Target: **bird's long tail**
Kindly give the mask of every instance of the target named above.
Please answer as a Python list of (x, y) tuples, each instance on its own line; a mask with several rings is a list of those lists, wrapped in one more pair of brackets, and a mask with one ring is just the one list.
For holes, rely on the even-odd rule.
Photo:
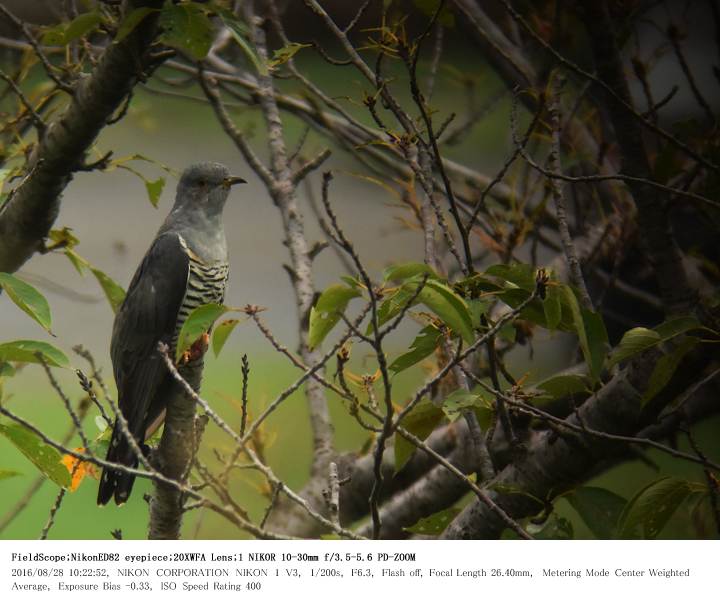
[[(113, 496), (117, 505), (123, 505), (130, 496), (135, 479), (135, 475), (119, 470), (112, 469), (105, 467), (100, 480), (97, 501), (98, 505), (106, 505)], [(120, 427), (116, 419), (106, 459), (110, 462), (116, 463), (133, 469), (138, 467), (138, 460)]]

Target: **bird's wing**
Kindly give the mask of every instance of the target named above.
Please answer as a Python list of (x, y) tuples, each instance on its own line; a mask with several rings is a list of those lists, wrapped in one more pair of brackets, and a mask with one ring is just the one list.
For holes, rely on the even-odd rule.
[(189, 268), (189, 259), (176, 233), (166, 233), (157, 238), (146, 255), (134, 276), (124, 301), (117, 313), (113, 329), (111, 351), (114, 373), (118, 390), (119, 406), (129, 425), (131, 433), (142, 442), (148, 409), (157, 389), (167, 374), (167, 370), (157, 350), (158, 342), (163, 341), (170, 346), (175, 331), (180, 307), (186, 291)]

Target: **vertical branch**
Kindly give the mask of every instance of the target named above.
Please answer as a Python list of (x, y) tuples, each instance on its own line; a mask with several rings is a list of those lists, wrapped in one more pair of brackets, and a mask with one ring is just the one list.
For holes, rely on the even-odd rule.
[(380, 536), (381, 522), (379, 510), (379, 503), (381, 498), (384, 479), (382, 468), (382, 464), (386, 443), (395, 430), (393, 423), (394, 411), (392, 399), (392, 383), (390, 379), (387, 359), (383, 346), (383, 337), (389, 332), (380, 330), (377, 296), (372, 282), (353, 245), (340, 227), (329, 201), (328, 188), (333, 175), (327, 171), (323, 176), (322, 201), (333, 229), (336, 241), (351, 258), (370, 297), (370, 314), (372, 329), (372, 337), (365, 339), (373, 349), (382, 378), (384, 410), (382, 429), (375, 442), (373, 473), (375, 478), (369, 498), (370, 512), (372, 520), (372, 537), (377, 540)]
[[(584, 17), (599, 80), (605, 83), (607, 104), (610, 117), (620, 149), (622, 172), (632, 177), (650, 180), (652, 174), (643, 138), (642, 125), (632, 108), (632, 102), (620, 53), (614, 37), (614, 28), (605, 3), (588, 0), (582, 0)], [(627, 185), (637, 206), (640, 231), (649, 259), (652, 265), (667, 312), (672, 313), (687, 312), (694, 304), (696, 293), (690, 284), (683, 262), (680, 250), (674, 238), (667, 214), (665, 195), (661, 195), (650, 186), (637, 181), (629, 181)]]
[[(153, 466), (162, 476), (184, 484), (196, 452), (198, 440), (197, 435), (196, 404), (194, 398), (177, 385), (168, 397), (166, 417), (160, 444), (153, 457)], [(154, 492), (150, 502), (150, 521), (148, 538), (162, 540), (180, 539), (186, 494), (172, 484), (156, 479)], [(204, 361), (201, 359), (183, 368), (183, 377), (190, 385), (194, 391), (199, 391)]]
[[(548, 182), (556, 207), (558, 226), (562, 244), (572, 282), (578, 288), (583, 305), (589, 310), (593, 310), (593, 304), (588, 291), (569, 228), (563, 188), (564, 184), (557, 178), (549, 177)], [(555, 174), (562, 174), (560, 149), (561, 129), (561, 122), (559, 94), (563, 82), (559, 73), (554, 72), (551, 77), (548, 110), (550, 115), (551, 133), (551, 149), (548, 164), (550, 171)]]
[(328, 507), (330, 514), (330, 521), (340, 525), (340, 483), (338, 473), (338, 468), (336, 462), (331, 462), (329, 465), (329, 483), (327, 496), (328, 500)]
[[(271, 75), (260, 73), (257, 78), (258, 88), (258, 99), (267, 128), (272, 182), (269, 191), (280, 212), (291, 262), (292, 282), (298, 313), (301, 358), (306, 365), (313, 366), (321, 359), (320, 351), (310, 350), (308, 342), (309, 316), (315, 293), (312, 276), (312, 263), (304, 230), (304, 223), (297, 205), (296, 187), (288, 160), (282, 122)], [(315, 380), (311, 380), (305, 385), (313, 434), (313, 444), (314, 456), (310, 479), (304, 490), (314, 507), (320, 507), (322, 501), (320, 484), (325, 481), (327, 467), (333, 452), (333, 431), (324, 390)], [(266, 36), (255, 15), (253, 2), (245, 2), (243, 8), (246, 20), (251, 28), (253, 42), (261, 63), (268, 63), (268, 53)]]

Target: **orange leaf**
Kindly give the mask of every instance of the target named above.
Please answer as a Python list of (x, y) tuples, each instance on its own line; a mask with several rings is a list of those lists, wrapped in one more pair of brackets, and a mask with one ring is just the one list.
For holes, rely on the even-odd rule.
[[(98, 470), (96, 466), (90, 462), (84, 461), (70, 454), (65, 454), (61, 460), (70, 473), (72, 478), (69, 489), (72, 493), (76, 490), (87, 474), (95, 479), (98, 479)], [(85, 448), (76, 448), (75, 451), (81, 453), (85, 453)]]

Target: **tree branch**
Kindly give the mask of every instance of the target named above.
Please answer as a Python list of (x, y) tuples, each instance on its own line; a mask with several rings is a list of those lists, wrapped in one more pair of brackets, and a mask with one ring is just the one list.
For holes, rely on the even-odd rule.
[[(142, 79), (148, 50), (156, 34), (157, 13), (151, 13), (121, 42), (111, 44), (103, 54), (91, 75), (79, 81), (74, 90), (69, 106), (59, 118), (50, 124), (26, 165), (26, 176), (0, 210), (0, 271), (13, 272), (22, 266), (42, 245), (59, 212), (62, 192), (72, 178), (73, 173), (83, 162), (83, 158), (99, 133), (138, 80)], [(128, 7), (146, 6), (160, 8), (163, 0), (145, 0), (130, 3)]]

